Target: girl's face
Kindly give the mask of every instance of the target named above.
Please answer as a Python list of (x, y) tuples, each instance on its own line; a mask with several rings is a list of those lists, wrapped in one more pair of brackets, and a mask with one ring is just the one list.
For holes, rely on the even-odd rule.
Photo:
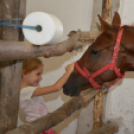
[(38, 86), (39, 82), (42, 80), (43, 66), (44, 65), (40, 65), (37, 69), (32, 71), (28, 73), (24, 76), (26, 81), (29, 87), (30, 86)]

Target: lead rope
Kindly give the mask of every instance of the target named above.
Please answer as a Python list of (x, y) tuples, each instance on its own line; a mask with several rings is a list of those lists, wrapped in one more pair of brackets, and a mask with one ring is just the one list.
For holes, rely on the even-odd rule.
[(33, 30), (41, 31), (41, 28), (38, 26), (32, 26), (20, 25), (9, 23), (1, 22), (4, 21), (8, 21), (12, 20), (16, 21), (20, 21), (24, 20), (20, 18), (15, 18), (9, 19), (3, 18), (5, 19), (0, 19), (0, 25), (3, 26), (8, 26), (13, 27), (24, 28), (28, 29)]

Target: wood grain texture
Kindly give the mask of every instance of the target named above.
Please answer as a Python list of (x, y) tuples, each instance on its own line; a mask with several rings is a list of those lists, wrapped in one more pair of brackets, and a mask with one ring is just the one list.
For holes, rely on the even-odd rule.
[(0, 41), (0, 61), (15, 60), (28, 58), (39, 57), (43, 57), (43, 56), (47, 58), (49, 57), (56, 56), (60, 56), (64, 54), (66, 52), (70, 52), (74, 50), (82, 48), (82, 46), (87, 45), (89, 44), (90, 40), (95, 38), (101, 33), (99, 32), (85, 32), (77, 31), (76, 33), (72, 35), (66, 40), (60, 43), (53, 45), (49, 45), (41, 46), (33, 45), (29, 43), (25, 42), (11, 41)]
[[(0, 134), (4, 134), (8, 131), (15, 128), (17, 125), (18, 116), (19, 104), (19, 99), (20, 87), (21, 77), (22, 61), (18, 61), (11, 61), (1, 62), (0, 65)], [(0, 17), (3, 18), (17, 18), (21, 15), (18, 14), (24, 15), (24, 13), (21, 13), (23, 12), (19, 10), (20, 6), (25, 10), (25, 0), (1, 0), (0, 3)], [(2, 26), (0, 29), (1, 29), (0, 36), (1, 40), (11, 41), (16, 40), (14, 41), (18, 41), (20, 37), (20, 35), (17, 28)], [(10, 21), (12, 23), (16, 23), (18, 22)], [(21, 37), (21, 40), (23, 40), (23, 37)], [(22, 5), (22, 1), (24, 2)]]

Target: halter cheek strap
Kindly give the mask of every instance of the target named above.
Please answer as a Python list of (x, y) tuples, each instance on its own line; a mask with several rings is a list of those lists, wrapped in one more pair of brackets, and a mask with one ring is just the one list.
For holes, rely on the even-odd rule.
[[(117, 37), (114, 49), (113, 55), (110, 63), (103, 67), (102, 68), (91, 75), (89, 71), (84, 67), (83, 70), (82, 70), (76, 61), (75, 65), (76, 69), (85, 77), (88, 79), (92, 86), (96, 89), (106, 88), (107, 89), (109, 88), (118, 81), (125, 76), (125, 72), (123, 75), (120, 73), (120, 71), (115, 63), (118, 55), (120, 44), (121, 39), (123, 31), (124, 30), (123, 27), (120, 27)], [(105, 87), (102, 85), (98, 85), (97, 81), (96, 83), (94, 79), (94, 78), (99, 75), (103, 72), (107, 70), (114, 70), (115, 72), (118, 77), (114, 82), (109, 85)]]

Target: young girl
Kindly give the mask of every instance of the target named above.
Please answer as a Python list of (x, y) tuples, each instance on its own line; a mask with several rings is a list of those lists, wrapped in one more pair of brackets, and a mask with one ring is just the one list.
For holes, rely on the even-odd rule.
[[(48, 112), (47, 108), (42, 97), (40, 96), (45, 95), (60, 90), (66, 82), (70, 75), (74, 69), (74, 62), (73, 64), (69, 64), (65, 69), (66, 69), (66, 73), (54, 84), (46, 87), (42, 87), (42, 88), (37, 87), (39, 83), (42, 79), (43, 67), (43, 65), (40, 59), (38, 58), (32, 58), (34, 59), (24, 60), (23, 65), (22, 77), (20, 95), (20, 100), (21, 108), (25, 115), (26, 115), (26, 119), (29, 123), (30, 122), (47, 114)], [(43, 134), (57, 134), (52, 128), (48, 130), (43, 132), (41, 133)]]

